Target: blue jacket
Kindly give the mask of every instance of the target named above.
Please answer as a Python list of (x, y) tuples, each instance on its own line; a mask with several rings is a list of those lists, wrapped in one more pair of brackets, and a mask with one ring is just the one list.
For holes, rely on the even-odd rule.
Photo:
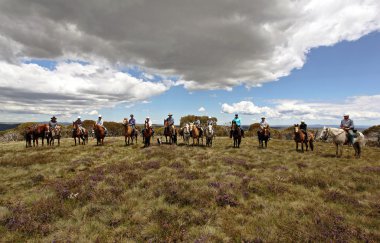
[(174, 125), (174, 119), (172, 118), (167, 118), (166, 120), (168, 123), (168, 125)]
[(135, 119), (133, 118), (132, 117), (129, 121), (129, 124), (134, 126), (136, 123)]
[(232, 121), (234, 122), (235, 121), (238, 127), (239, 126), (240, 127), (241, 126), (241, 122), (240, 118), (234, 118)]

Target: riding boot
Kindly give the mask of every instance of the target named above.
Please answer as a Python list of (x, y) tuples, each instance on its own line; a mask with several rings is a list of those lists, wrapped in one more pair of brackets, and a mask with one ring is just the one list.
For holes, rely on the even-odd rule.
[(230, 138), (232, 138), (232, 130), (230, 130)]

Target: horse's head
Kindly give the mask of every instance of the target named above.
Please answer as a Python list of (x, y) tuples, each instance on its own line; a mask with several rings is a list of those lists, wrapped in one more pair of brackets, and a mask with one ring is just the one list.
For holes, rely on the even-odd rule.
[(297, 133), (299, 132), (299, 124), (294, 124), (294, 132)]
[(328, 139), (329, 133), (328, 128), (324, 126), (324, 127), (321, 132), (318, 138), (320, 140), (326, 141)]
[(213, 133), (213, 129), (212, 125), (208, 125), (207, 128), (208, 131), (211, 135)]
[(124, 118), (123, 121), (123, 125), (125, 126), (129, 124), (129, 122), (127, 118)]

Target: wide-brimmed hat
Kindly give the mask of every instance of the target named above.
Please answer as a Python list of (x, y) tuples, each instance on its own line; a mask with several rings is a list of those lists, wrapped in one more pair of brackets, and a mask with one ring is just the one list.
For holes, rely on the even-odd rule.
[(78, 116), (77, 119), (81, 119), (81, 116)]
[(238, 114), (235, 114), (235, 116), (238, 116)]
[(301, 123), (305, 123), (305, 121), (303, 120), (301, 120)]
[(261, 119), (266, 119), (266, 117), (261, 117)]
[(168, 116), (172, 116), (171, 112), (170, 114), (169, 112)]
[(52, 119), (56, 119), (56, 117), (54, 116), (52, 117), (50, 118)]
[(345, 112), (344, 117), (349, 117), (349, 115), (350, 114), (346, 113)]
[(102, 115), (99, 114), (98, 117), (101, 118), (102, 118)]
[(148, 117), (147, 115), (146, 119), (150, 119), (149, 115)]

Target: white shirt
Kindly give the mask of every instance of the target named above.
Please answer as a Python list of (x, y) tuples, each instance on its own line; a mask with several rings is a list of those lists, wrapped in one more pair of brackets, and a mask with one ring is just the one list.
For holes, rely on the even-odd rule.
[(146, 120), (145, 119), (145, 123), (148, 123), (148, 126), (151, 127), (152, 127), (152, 122), (149, 120), (150, 121)]
[(265, 121), (261, 121), (260, 124), (260, 128), (263, 129), (268, 126), (270, 125)]

